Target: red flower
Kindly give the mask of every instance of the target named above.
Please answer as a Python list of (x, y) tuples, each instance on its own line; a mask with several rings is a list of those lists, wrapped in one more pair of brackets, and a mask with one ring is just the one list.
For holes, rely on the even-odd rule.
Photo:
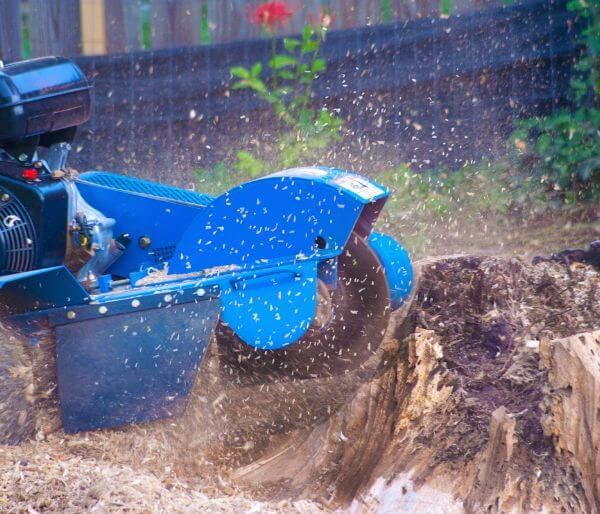
[(294, 14), (285, 2), (275, 1), (271, 1), (260, 5), (250, 12), (250, 20), (252, 23), (266, 27), (273, 33), (276, 24), (282, 25)]

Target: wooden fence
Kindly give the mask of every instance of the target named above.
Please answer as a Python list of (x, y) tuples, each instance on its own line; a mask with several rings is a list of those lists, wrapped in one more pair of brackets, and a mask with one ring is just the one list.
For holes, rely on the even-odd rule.
[[(0, 58), (9, 61), (52, 54), (71, 56), (111, 54), (139, 50), (194, 46), (202, 44), (212, 44), (264, 37), (261, 28), (248, 22), (248, 11), (265, 0), (0, 0)], [(288, 0), (294, 12), (291, 22), (280, 30), (280, 35), (300, 32), (310, 13), (328, 12), (334, 14), (333, 29), (344, 29), (441, 15), (441, 10), (456, 14), (499, 5), (501, 0)]]

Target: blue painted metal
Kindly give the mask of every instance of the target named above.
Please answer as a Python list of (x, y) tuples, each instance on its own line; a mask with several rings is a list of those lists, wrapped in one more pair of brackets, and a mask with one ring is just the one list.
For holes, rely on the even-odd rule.
[(53, 309), (44, 313), (51, 326), (63, 325), (97, 319), (106, 319), (114, 316), (195, 302), (202, 300), (219, 298), (221, 289), (219, 285), (195, 281), (188, 281), (181, 283), (173, 283), (140, 289), (130, 289), (110, 294), (103, 294), (91, 297), (91, 301), (87, 305), (71, 306), (67, 309)]
[(106, 274), (99, 277), (98, 277), (97, 281), (100, 292), (105, 293), (110, 291), (111, 289), (112, 276), (110, 275), (106, 275)]
[[(246, 280), (244, 288), (223, 286), (223, 306), (222, 319), (248, 344), (260, 348), (279, 349), (292, 343), (301, 337), (309, 327), (316, 308), (318, 263), (334, 259), (342, 250), (366, 207), (379, 200), (385, 200), (389, 193), (385, 188), (365, 178), (328, 168), (299, 168), (274, 174), (236, 187), (216, 199), (208, 206), (200, 211), (181, 238), (174, 256), (169, 262), (169, 271), (176, 274), (225, 265), (251, 270), (266, 264), (272, 267), (280, 260), (287, 266), (296, 266), (301, 278), (292, 281), (286, 273), (270, 280), (261, 279), (260, 286), (254, 285), (255, 280)], [(375, 221), (369, 217), (365, 225)], [(323, 244), (315, 244), (318, 237)]]
[(214, 198), (210, 195), (144, 180), (139, 178), (101, 171), (92, 171), (79, 175), (78, 183), (89, 183), (115, 190), (123, 191), (160, 199), (167, 199), (179, 203), (189, 204), (201, 207), (205, 207), (211, 203)]
[(222, 299), (223, 309), (222, 320), (233, 329), (239, 337), (247, 343), (257, 348), (274, 350), (283, 348), (302, 337), (312, 322), (315, 313), (317, 301), (317, 263), (313, 259), (293, 264), (260, 270), (235, 276), (230, 282), (230, 287), (223, 290)]
[[(157, 186), (154, 190), (149, 190), (148, 182), (129, 178), (125, 183), (116, 179), (117, 175), (99, 172), (83, 173), (77, 183), (77, 187), (86, 201), (107, 216), (116, 220), (114, 235), (129, 233), (133, 241), (118, 260), (106, 271), (114, 276), (127, 277), (131, 273), (151, 267), (162, 267), (163, 263), (170, 258), (188, 226), (200, 211), (205, 210), (198, 194), (196, 203), (191, 202), (193, 192), (182, 192), (179, 198), (168, 186)], [(143, 236), (150, 238), (152, 244), (146, 249), (139, 246), (138, 241)], [(185, 198), (186, 202), (180, 199)]]
[[(0, 317), (33, 338), (39, 324), (55, 330), (58, 381), (63, 425), (67, 433), (115, 426), (180, 414), (184, 409), (199, 366), (219, 316), (242, 340), (260, 349), (278, 350), (295, 342), (307, 332), (315, 315), (320, 280), (331, 290), (338, 284), (338, 268), (348, 288), (338, 292), (355, 297), (346, 304), (338, 296), (331, 301), (339, 315), (327, 325), (327, 332), (350, 324), (345, 315), (360, 306), (373, 312), (366, 324), (344, 333), (358, 335), (358, 345), (381, 331), (388, 317), (388, 285), (379, 269), (381, 263), (365, 243), (390, 192), (367, 178), (331, 168), (304, 167), (284, 171), (235, 187), (218, 198), (134, 178), (103, 172), (88, 172), (75, 182), (81, 196), (103, 216), (88, 208), (69, 182), (50, 175), (51, 165), (42, 163), (40, 176), (34, 181), (23, 180), (23, 166), (34, 165), (35, 147), (71, 141), (76, 127), (88, 117), (90, 104), (89, 87), (82, 72), (71, 62), (54, 58), (22, 63), (0, 75), (17, 96), (0, 105), (10, 126), (4, 138), (2, 165), (0, 172), (11, 219), (0, 238), (0, 260), (12, 255), (18, 264), (3, 266), (4, 272), (32, 270), (0, 278)], [(394, 307), (406, 299), (413, 281), (408, 254), (390, 237), (371, 234), (370, 243), (387, 269)], [(83, 250), (97, 249), (97, 258), (77, 274), (86, 277), (86, 289), (63, 264), (68, 244), (68, 233)], [(51, 148), (48, 162), (61, 169), (64, 146)], [(33, 117), (23, 115), (23, 109), (42, 123), (35, 131), (22, 125)], [(27, 151), (15, 148), (15, 140), (34, 135), (27, 143)], [(13, 151), (28, 153), (31, 163), (11, 157)], [(57, 101), (77, 109), (57, 109)], [(15, 221), (31, 226), (13, 229)], [(163, 268), (160, 273), (149, 274), (156, 267)]]
[[(169, 270), (173, 273), (185, 273), (194, 270), (223, 265), (251, 266), (266, 260), (306, 256), (320, 260), (334, 257), (340, 253), (366, 206), (389, 195), (386, 189), (365, 178), (331, 169), (321, 168), (300, 168), (274, 174), (236, 187), (217, 198), (207, 207), (199, 211), (180, 239), (174, 256), (169, 262)], [(320, 249), (314, 244), (317, 237), (323, 238), (326, 243), (325, 248)]]
[(385, 272), (389, 283), (392, 308), (397, 309), (406, 301), (409, 296), (413, 286), (413, 269), (409, 254), (395, 239), (385, 234), (372, 232), (368, 241), (370, 247), (374, 250), (384, 266)]
[(63, 425), (66, 432), (77, 432), (153, 420), (182, 414), (184, 410), (201, 361), (209, 341), (220, 311), (219, 302), (207, 300), (158, 308), (140, 313), (123, 314), (111, 317), (110, 321), (98, 318), (56, 327), (58, 383)]
[(65, 266), (55, 266), (57, 267), (45, 268), (0, 277), (0, 315), (5, 316), (44, 310), (64, 306), (85, 304), (89, 299), (89, 295), (79, 282)]
[[(86, 201), (116, 221), (115, 235), (127, 233), (134, 241), (99, 281), (95, 294), (88, 293), (64, 266), (0, 278), (0, 301), (11, 307), (4, 314), (32, 334), (40, 319), (56, 328), (57, 360), (62, 415), (66, 431), (72, 432), (150, 420), (181, 413), (210, 336), (219, 316), (244, 342), (261, 349), (282, 349), (304, 336), (316, 312), (318, 279), (332, 289), (337, 285), (337, 259), (354, 230), (358, 237), (367, 237), (390, 192), (369, 179), (328, 168), (301, 168), (282, 172), (241, 185), (216, 198), (101, 172), (83, 174), (76, 184)], [(368, 241), (386, 268), (395, 309), (407, 298), (412, 285), (412, 267), (407, 253), (390, 237), (374, 233)], [(147, 281), (149, 268), (168, 263), (167, 273)], [(136, 244), (142, 235), (152, 239), (149, 249)], [(129, 277), (129, 284), (113, 286), (112, 278)]]
[(133, 243), (109, 270), (113, 275), (125, 276), (157, 264), (151, 257), (158, 248), (174, 246), (174, 254), (168, 261), (169, 274), (184, 274), (224, 266), (242, 273), (222, 282), (223, 307), (222, 318), (246, 343), (261, 348), (277, 349), (293, 343), (308, 329), (316, 308), (317, 276), (333, 288), (336, 281), (335, 261), (360, 218), (362, 230), (370, 230), (375, 218), (370, 211), (374, 202), (384, 202), (389, 194), (387, 189), (366, 178), (329, 168), (297, 168), (268, 176), (236, 187), (215, 199), (189, 192), (182, 196), (174, 189), (140, 180), (101, 172), (84, 173), (77, 184), (81, 193), (90, 204), (117, 221), (115, 233), (129, 233), (135, 243), (143, 234), (153, 240), (150, 249), (144, 249)]

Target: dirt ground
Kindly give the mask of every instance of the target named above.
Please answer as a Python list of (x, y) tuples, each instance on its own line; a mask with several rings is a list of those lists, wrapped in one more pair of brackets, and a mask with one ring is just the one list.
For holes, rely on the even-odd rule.
[[(115, 430), (67, 435), (58, 427), (40, 423), (34, 439), (18, 446), (0, 446), (0, 512), (325, 512), (338, 509), (351, 512), (600, 512), (600, 273), (590, 265), (545, 262), (534, 265), (518, 258), (467, 254), (419, 260), (418, 279), (411, 304), (393, 315), (383, 343), (369, 361), (376, 373), (353, 372), (342, 376), (296, 380), (259, 373), (244, 360), (236, 370), (227, 364), (227, 351), (213, 345), (204, 362), (187, 411), (182, 418)], [(569, 245), (556, 245), (545, 252), (561, 249)]]

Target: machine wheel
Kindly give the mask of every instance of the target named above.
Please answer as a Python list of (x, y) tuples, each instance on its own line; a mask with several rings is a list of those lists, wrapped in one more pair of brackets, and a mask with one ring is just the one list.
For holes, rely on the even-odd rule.
[(16, 444), (31, 436), (35, 429), (34, 392), (32, 357), (28, 347), (16, 331), (4, 324), (0, 324), (0, 444)]
[(285, 377), (306, 378), (338, 375), (360, 368), (369, 371), (364, 365), (381, 344), (390, 316), (390, 292), (384, 269), (377, 256), (364, 239), (353, 233), (338, 260), (338, 287), (330, 292), (321, 282), (318, 287), (319, 298), (315, 320), (307, 332), (300, 340), (281, 350), (268, 351), (252, 348), (241, 341), (228, 327), (221, 325), (216, 329), (219, 355), (225, 371), (239, 381), (264, 382), (266, 377)]

